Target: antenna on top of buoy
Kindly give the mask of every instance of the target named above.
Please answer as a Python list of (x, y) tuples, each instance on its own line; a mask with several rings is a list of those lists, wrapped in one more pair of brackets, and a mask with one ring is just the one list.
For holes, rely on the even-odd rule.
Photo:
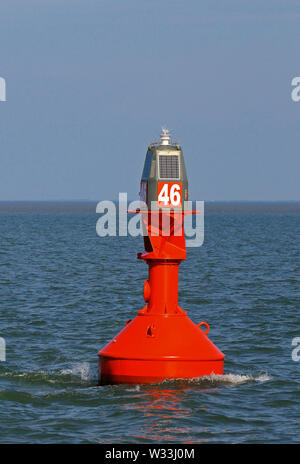
[(160, 136), (161, 140), (161, 144), (164, 145), (169, 145), (170, 143), (170, 136), (171, 138), (170, 132), (167, 128), (163, 127), (162, 128), (162, 132)]

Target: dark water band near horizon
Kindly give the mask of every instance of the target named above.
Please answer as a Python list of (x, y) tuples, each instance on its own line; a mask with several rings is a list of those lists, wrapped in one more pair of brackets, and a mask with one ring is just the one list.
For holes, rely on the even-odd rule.
[[(39, 214), (43, 213), (48, 214), (52, 213), (57, 214), (92, 214), (96, 212), (97, 201), (85, 200), (66, 200), (54, 201), (51, 200), (47, 201), (0, 201), (0, 214), (17, 214), (22, 213)], [(300, 201), (205, 201), (204, 202), (206, 214), (218, 214), (216, 213), (229, 214), (300, 214)], [(135, 200), (128, 198), (128, 203)], [(117, 204), (118, 200), (112, 200)]]
[(147, 265), (136, 260), (136, 253), (143, 250), (143, 238), (121, 237), (99, 238), (96, 234), (95, 202), (31, 202), (0, 202), (0, 336), (6, 340), (6, 362), (0, 362), (0, 443), (186, 443), (298, 443), (300, 428), (300, 362), (292, 359), (292, 340), (300, 336), (300, 204), (296, 202), (264, 203), (205, 203), (205, 239), (202, 247), (187, 249), (187, 259), (180, 265), (179, 288), (179, 304), (194, 322), (207, 321), (210, 325), (210, 338), (226, 355), (223, 376), (171, 381), (150, 385), (97, 386), (97, 353), (143, 306), (142, 288), (147, 275)]

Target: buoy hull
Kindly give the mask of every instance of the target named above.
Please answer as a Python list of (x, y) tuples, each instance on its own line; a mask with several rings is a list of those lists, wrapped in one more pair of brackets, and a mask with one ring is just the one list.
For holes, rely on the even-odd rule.
[(101, 373), (99, 379), (99, 385), (116, 384), (138, 384), (159, 383), (168, 379), (190, 379), (213, 374), (223, 374), (223, 360), (215, 361), (183, 361), (163, 359), (159, 360), (125, 360), (109, 358), (99, 355), (99, 370)]
[(225, 356), (209, 339), (200, 327), (195, 324), (183, 312), (177, 315), (158, 316), (150, 315), (139, 315), (132, 321), (107, 345), (99, 353), (99, 384), (124, 384), (157, 383), (167, 379), (189, 379), (214, 374), (223, 374), (223, 364)]

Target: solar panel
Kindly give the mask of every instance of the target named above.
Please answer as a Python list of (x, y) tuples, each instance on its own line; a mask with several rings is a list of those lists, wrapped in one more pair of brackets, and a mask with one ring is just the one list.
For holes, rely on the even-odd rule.
[(178, 155), (159, 155), (159, 177), (162, 179), (179, 179), (179, 159)]

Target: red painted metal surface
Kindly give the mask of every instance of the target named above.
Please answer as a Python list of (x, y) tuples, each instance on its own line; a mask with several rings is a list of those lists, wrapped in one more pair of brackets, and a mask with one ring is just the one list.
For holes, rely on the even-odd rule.
[[(178, 305), (178, 271), (180, 263), (186, 256), (186, 251), (182, 217), (186, 212), (180, 214), (170, 211), (161, 211), (154, 214), (142, 212), (144, 226), (148, 233), (144, 240), (146, 253), (138, 253), (138, 258), (143, 260), (149, 265), (149, 276), (144, 285), (144, 297), (147, 304), (132, 321), (128, 321), (121, 332), (99, 352), (99, 384), (127, 383), (131, 384), (160, 382), (166, 379), (185, 378), (193, 378), (213, 374), (223, 374), (223, 364), (225, 356), (207, 337), (209, 327), (207, 323), (201, 322), (197, 325), (192, 322), (187, 315)], [(170, 220), (170, 225), (166, 226), (166, 218)], [(206, 326), (205, 333), (201, 328), (202, 324)]]

